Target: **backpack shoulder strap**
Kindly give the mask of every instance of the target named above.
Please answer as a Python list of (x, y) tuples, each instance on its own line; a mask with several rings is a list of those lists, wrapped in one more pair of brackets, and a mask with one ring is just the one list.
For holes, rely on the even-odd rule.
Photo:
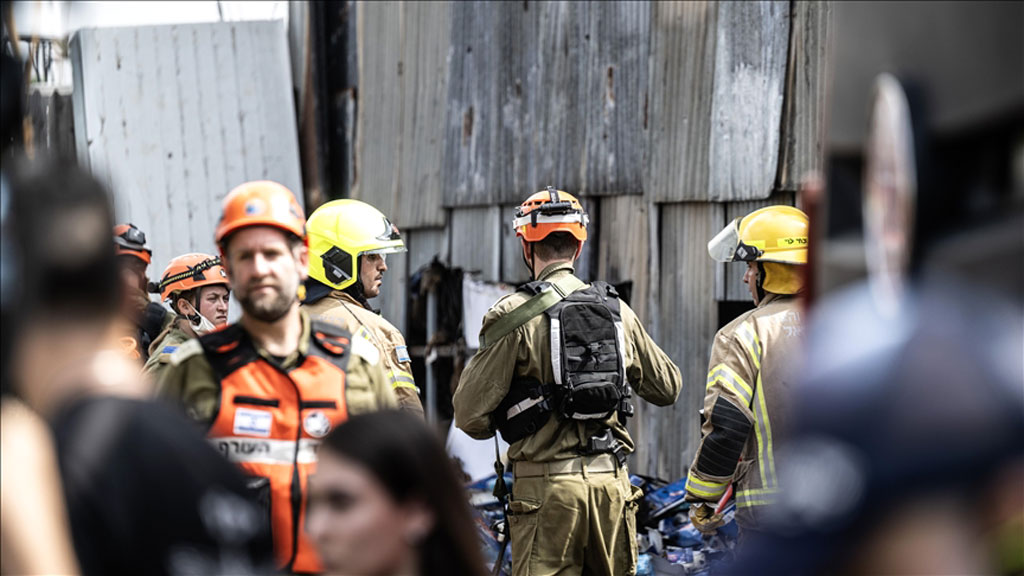
[(480, 335), (480, 345), (483, 349), (512, 332), (536, 316), (543, 313), (573, 292), (587, 285), (570, 273), (550, 283), (548, 287), (537, 293), (525, 302), (500, 318)]

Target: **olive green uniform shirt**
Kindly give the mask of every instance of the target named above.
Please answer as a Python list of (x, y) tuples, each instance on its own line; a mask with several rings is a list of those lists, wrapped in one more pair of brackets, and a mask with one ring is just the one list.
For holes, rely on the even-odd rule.
[[(533, 378), (546, 383), (554, 382), (550, 353), (550, 321), (543, 312), (507, 335), (477, 352), (463, 372), (453, 399), (456, 425), (473, 438), (486, 439), (494, 435), (491, 414), (508, 393), (515, 379)], [(626, 377), (636, 395), (656, 405), (665, 406), (675, 402), (681, 388), (680, 370), (648, 335), (632, 310), (621, 301), (621, 316), (625, 334), (625, 367)], [(626, 428), (614, 415), (603, 421), (588, 421), (562, 420), (552, 414), (547, 423), (535, 433), (512, 444), (508, 453), (510, 460), (540, 462), (574, 458), (590, 437), (607, 426), (631, 453), (635, 446)], [(515, 292), (497, 301), (484, 317), (481, 335), (502, 316), (525, 302), (531, 296), (522, 292)], [(574, 271), (570, 263), (550, 264), (537, 279), (549, 282)]]
[(314, 318), (340, 326), (355, 335), (362, 335), (376, 347), (380, 353), (389, 376), (401, 409), (421, 415), (425, 412), (419, 397), (419, 390), (413, 378), (411, 365), (405, 340), (400, 331), (380, 315), (366, 308), (350, 295), (342, 291), (335, 290), (325, 297), (315, 302), (303, 305), (304, 309)]
[(169, 314), (172, 320), (149, 347), (149, 357), (142, 370), (152, 378), (156, 380), (170, 362), (171, 355), (185, 342), (193, 338), (181, 328), (181, 323), (189, 321), (185, 318)]
[[(216, 412), (221, 389), (219, 384), (197, 338), (186, 342), (171, 354), (170, 362), (157, 382), (157, 393), (159, 397), (183, 405), (190, 417), (202, 423), (210, 423)], [(353, 335), (345, 381), (346, 404), (349, 415), (370, 412), (397, 407), (397, 402), (377, 350), (362, 337)], [(286, 371), (298, 365), (305, 359), (311, 343), (311, 321), (306, 311), (300, 311), (302, 330), (298, 348), (279, 364)], [(257, 352), (264, 360), (276, 364), (271, 355), (254, 342)]]

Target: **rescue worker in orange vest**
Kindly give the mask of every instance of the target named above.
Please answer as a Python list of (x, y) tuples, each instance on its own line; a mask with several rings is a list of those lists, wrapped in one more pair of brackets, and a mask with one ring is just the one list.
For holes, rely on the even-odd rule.
[(397, 229), (385, 215), (372, 206), (358, 200), (344, 199), (329, 202), (321, 206), (310, 215), (307, 226), (311, 253), (306, 295), (303, 306), (312, 317), (339, 324), (352, 333), (362, 334), (377, 347), (389, 372), (400, 408), (423, 416), (423, 408), (413, 376), (406, 342), (401, 332), (370, 306), (368, 299), (379, 296), (383, 274), (387, 271), (386, 254), (406, 252), (404, 242)]
[(803, 266), (807, 260), (808, 218), (801, 210), (789, 206), (769, 206), (734, 220), (707, 244), (711, 257), (720, 262), (745, 262), (748, 270), (743, 277), (756, 307), (733, 320), (717, 333), (712, 348), (701, 425), (702, 438), (688, 475), (686, 499), (691, 502), (689, 513), (694, 526), (702, 532), (713, 533), (722, 523), (721, 515), (716, 513), (717, 503), (732, 482), (737, 506), (736, 520), (741, 530), (756, 530), (763, 518), (763, 509), (775, 501), (779, 492), (774, 453), (785, 430), (787, 398), (799, 370), (802, 327), (801, 310), (797, 295), (803, 288)]
[(220, 263), (221, 258), (201, 253), (193, 253), (179, 256), (171, 260), (164, 271), (159, 286), (162, 299), (176, 313), (171, 322), (150, 345), (149, 358), (143, 370), (156, 379), (169, 362), (171, 354), (184, 342), (210, 332), (226, 324), (230, 292), (226, 273)]
[(152, 259), (152, 250), (147, 246), (145, 233), (130, 222), (114, 226), (113, 236), (122, 287), (122, 297), (121, 314), (125, 326), (121, 340), (122, 351), (132, 358), (144, 362), (148, 360), (148, 351), (151, 344), (168, 325), (173, 318), (163, 306), (149, 299), (149, 284), (146, 272)]
[(307, 273), (308, 262), (303, 211), (288, 188), (274, 182), (258, 181), (242, 184), (227, 194), (215, 236), (229, 281), (243, 312), (240, 321), (185, 343), (171, 355), (170, 363), (158, 382), (159, 395), (182, 404), (191, 417), (207, 426), (210, 441), (248, 474), (255, 497), (265, 505), (273, 535), (275, 552), (280, 568), (293, 573), (318, 573), (322, 565), (304, 529), (308, 478), (315, 470), (317, 444), (332, 428), (353, 414), (398, 406), (377, 350), (367, 341), (330, 324), (313, 321), (299, 306), (299, 292)]

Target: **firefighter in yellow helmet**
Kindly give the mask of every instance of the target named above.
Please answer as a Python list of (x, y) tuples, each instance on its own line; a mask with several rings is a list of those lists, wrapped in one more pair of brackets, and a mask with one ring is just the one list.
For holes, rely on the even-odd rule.
[(475, 439), (494, 437), (496, 429), (510, 445), (508, 455), (516, 481), (508, 510), (513, 575), (578, 574), (626, 575), (634, 573), (637, 559), (635, 516), (641, 491), (630, 485), (626, 459), (635, 447), (624, 423), (633, 410), (630, 401), (633, 392), (658, 406), (674, 403), (682, 386), (679, 369), (647, 334), (631, 308), (604, 282), (585, 283), (575, 276), (573, 266), (587, 237), (588, 217), (577, 199), (552, 187), (532, 195), (517, 209), (513, 224), (534, 281), (498, 301), (485, 315), (480, 336), (481, 347), (462, 374), (453, 399), (456, 425)]
[(169, 362), (171, 355), (187, 340), (198, 337), (226, 324), (230, 291), (226, 272), (221, 265), (219, 257), (200, 253), (190, 253), (173, 258), (164, 271), (159, 284), (161, 298), (175, 313), (174, 319), (151, 344), (144, 370), (155, 378)]
[(350, 198), (325, 203), (312, 213), (307, 222), (310, 256), (304, 308), (312, 317), (340, 325), (352, 333), (363, 335), (377, 347), (384, 361), (401, 408), (422, 415), (423, 409), (412, 373), (406, 342), (401, 332), (370, 306), (368, 299), (379, 296), (383, 274), (387, 271), (386, 254), (405, 252), (406, 248), (398, 230), (383, 213), (366, 203)]
[(713, 532), (723, 521), (715, 508), (732, 482), (737, 506), (736, 520), (742, 531), (757, 530), (765, 508), (775, 500), (779, 491), (774, 458), (775, 450), (785, 433), (787, 396), (800, 364), (801, 309), (796, 295), (803, 289), (803, 266), (807, 262), (808, 218), (801, 210), (788, 206), (769, 206), (755, 211), (730, 223), (708, 245), (709, 255), (718, 262), (745, 262), (748, 268), (742, 280), (747, 284), (756, 307), (729, 323), (716, 334), (712, 349), (702, 414), (701, 441), (688, 475), (686, 499), (691, 502), (690, 516), (695, 526), (703, 532)]

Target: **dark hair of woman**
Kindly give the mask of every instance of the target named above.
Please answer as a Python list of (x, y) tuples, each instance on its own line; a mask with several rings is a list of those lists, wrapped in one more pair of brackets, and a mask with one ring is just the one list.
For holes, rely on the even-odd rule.
[(419, 545), (420, 573), (425, 575), (482, 576), (486, 574), (475, 528), (469, 510), (468, 498), (457, 478), (454, 465), (433, 431), (418, 417), (398, 411), (385, 411), (353, 416), (330, 433), (319, 449), (333, 452), (367, 469), (380, 483), (395, 501), (403, 504), (415, 500), (429, 507), (435, 518), (432, 529)]

